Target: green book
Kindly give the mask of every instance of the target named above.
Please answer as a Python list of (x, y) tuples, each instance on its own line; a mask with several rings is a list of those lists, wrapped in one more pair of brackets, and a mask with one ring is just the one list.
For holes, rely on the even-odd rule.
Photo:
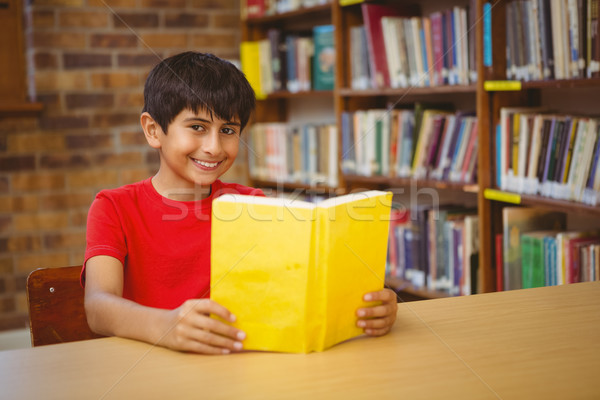
[(313, 90), (333, 90), (335, 78), (334, 75), (336, 57), (334, 43), (334, 25), (323, 25), (313, 27), (314, 54), (313, 61)]
[(544, 240), (547, 237), (553, 237), (561, 231), (553, 230), (546, 230), (544, 231), (537, 231), (525, 233), (521, 237), (521, 257), (522, 279), (522, 288), (528, 288), (541, 287), (545, 286), (546, 280), (546, 262)]

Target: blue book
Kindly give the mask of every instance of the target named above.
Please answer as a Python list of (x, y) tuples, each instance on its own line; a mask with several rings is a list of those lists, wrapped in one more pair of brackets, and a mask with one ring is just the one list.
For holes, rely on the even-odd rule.
[(297, 92), (299, 88), (298, 85), (298, 79), (296, 65), (297, 64), (296, 57), (296, 45), (297, 35), (288, 35), (285, 39), (287, 53), (286, 54), (287, 79), (286, 86), (287, 90), (291, 92)]
[(496, 157), (495, 161), (496, 181), (496, 186), (500, 188), (501, 186), (502, 173), (501, 172), (501, 161), (502, 153), (501, 136), (502, 138), (501, 129), (501, 125), (497, 124), (496, 128), (495, 143), (495, 148), (496, 152), (495, 153)]
[(422, 28), (419, 33), (420, 34), (421, 42), (421, 50), (423, 62), (424, 69), (425, 73), (423, 77), (424, 79), (424, 86), (430, 86), (431, 84), (429, 80), (428, 60), (427, 56), (426, 45), (425, 32), (423, 28)]
[(462, 118), (460, 121), (460, 126), (457, 140), (454, 149), (453, 155), (452, 155), (450, 171), (454, 170), (456, 166), (458, 156), (463, 140), (469, 136), (468, 134), (465, 134), (466, 128), (467, 127), (466, 118)]
[(552, 238), (551, 236), (547, 236), (543, 238), (544, 252), (544, 259), (545, 281), (545, 286), (552, 286), (553, 276), (553, 272), (551, 266), (550, 242)]
[(547, 149), (546, 150), (547, 152), (545, 156), (545, 163), (541, 183), (547, 181), (548, 177), (549, 168), (550, 162), (556, 143), (555, 137), (556, 123), (556, 118), (553, 118), (552, 121), (549, 133)]
[(313, 27), (314, 54), (313, 59), (313, 88), (316, 90), (333, 90), (334, 86), (335, 55), (334, 40), (334, 25), (322, 25)]
[(342, 135), (342, 165), (341, 165), (343, 173), (350, 174), (356, 173), (355, 147), (353, 137), (354, 137), (353, 112), (345, 111), (341, 113)]

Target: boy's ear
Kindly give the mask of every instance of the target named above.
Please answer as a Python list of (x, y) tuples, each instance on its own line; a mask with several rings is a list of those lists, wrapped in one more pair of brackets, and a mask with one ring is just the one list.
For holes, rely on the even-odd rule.
[(164, 134), (160, 126), (152, 117), (147, 111), (141, 114), (140, 120), (142, 128), (144, 132), (145, 137), (150, 146), (157, 149), (161, 147), (160, 137)]

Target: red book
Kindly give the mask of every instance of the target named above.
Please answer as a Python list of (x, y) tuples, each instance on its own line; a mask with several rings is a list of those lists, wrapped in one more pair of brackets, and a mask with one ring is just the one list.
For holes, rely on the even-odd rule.
[(496, 264), (496, 291), (503, 291), (503, 233), (498, 233), (495, 237), (495, 242)]
[(253, 18), (258, 18), (264, 16), (266, 9), (265, 0), (246, 0), (246, 18), (250, 19)]
[(581, 282), (581, 257), (580, 250), (583, 246), (600, 243), (600, 237), (588, 237), (586, 238), (577, 238), (569, 241), (569, 251), (568, 258), (566, 261), (566, 274), (565, 283), (574, 283)]
[(443, 71), (444, 63), (444, 51), (443, 34), (442, 15), (439, 11), (430, 15), (432, 34), (433, 60), (433, 67), (435, 72), (434, 76), (435, 78), (432, 85), (443, 85), (444, 83)]
[(418, 15), (418, 8), (415, 6), (393, 5), (395, 6), (367, 3), (361, 5), (365, 28), (371, 73), (372, 77), (372, 88), (385, 88), (390, 87), (389, 73), (382, 28), (381, 18), (385, 16), (389, 16), (404, 17)]
[(461, 181), (465, 182), (467, 177), (468, 177), (467, 173), (470, 165), (471, 165), (471, 157), (477, 157), (476, 147), (477, 148), (476, 144), (478, 135), (477, 125), (477, 121), (474, 121), (472, 125), (472, 130), (469, 139), (468, 145), (462, 167), (461, 174)]

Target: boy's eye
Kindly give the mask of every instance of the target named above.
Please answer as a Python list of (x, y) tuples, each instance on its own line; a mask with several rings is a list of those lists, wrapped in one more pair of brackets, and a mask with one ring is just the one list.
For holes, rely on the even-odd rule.
[(190, 127), (194, 130), (199, 131), (197, 130), (201, 130), (204, 128), (200, 125), (193, 125)]
[(228, 128), (222, 128), (222, 132), (228, 135), (232, 135), (236, 134), (236, 131), (234, 129)]

